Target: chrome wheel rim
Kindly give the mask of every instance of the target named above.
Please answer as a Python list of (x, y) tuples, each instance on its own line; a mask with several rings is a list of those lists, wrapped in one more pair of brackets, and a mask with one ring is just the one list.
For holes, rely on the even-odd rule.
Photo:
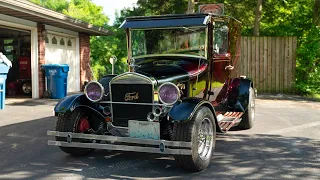
[(199, 156), (202, 160), (206, 160), (211, 157), (212, 150), (213, 146), (213, 127), (212, 120), (211, 122), (208, 118), (204, 118), (201, 123), (199, 128), (198, 135), (198, 152)]

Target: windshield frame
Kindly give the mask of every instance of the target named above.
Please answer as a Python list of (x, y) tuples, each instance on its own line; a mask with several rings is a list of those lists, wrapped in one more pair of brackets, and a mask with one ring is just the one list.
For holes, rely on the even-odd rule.
[[(141, 56), (145, 56), (143, 55), (133, 56), (132, 51), (132, 31), (140, 30), (144, 31), (145, 30), (164, 30), (177, 29), (181, 29), (181, 28), (189, 30), (193, 28), (204, 28), (205, 34), (205, 46), (203, 50), (204, 52), (204, 56), (199, 55), (199, 54), (195, 56), (198, 56), (202, 58), (208, 59), (208, 48), (209, 44), (208, 39), (208, 27), (207, 25), (205, 26), (188, 26), (170, 27), (152, 28), (138, 28), (130, 29), (132, 28), (127, 29), (127, 48), (128, 56), (129, 58), (133, 58)], [(179, 54), (184, 55), (180, 53), (168, 53), (170, 52), (162, 54), (162, 55), (169, 54)], [(154, 54), (145, 54), (151, 56)], [(156, 55), (161, 54), (159, 53), (155, 54), (153, 55)], [(189, 55), (191, 54), (186, 54)]]

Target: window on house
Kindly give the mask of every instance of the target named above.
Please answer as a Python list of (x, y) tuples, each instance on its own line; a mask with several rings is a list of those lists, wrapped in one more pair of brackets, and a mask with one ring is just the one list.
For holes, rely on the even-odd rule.
[(64, 46), (65, 44), (65, 42), (63, 38), (61, 38), (60, 42), (61, 43), (59, 44)]
[(72, 43), (70, 39), (69, 38), (67, 45), (71, 47), (72, 45)]
[(57, 44), (57, 40), (55, 36), (52, 38), (52, 44)]
[(48, 43), (49, 43), (49, 39), (47, 35), (45, 37), (45, 42)]

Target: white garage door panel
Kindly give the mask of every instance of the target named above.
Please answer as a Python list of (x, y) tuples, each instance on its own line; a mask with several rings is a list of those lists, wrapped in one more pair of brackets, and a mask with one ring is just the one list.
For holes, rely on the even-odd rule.
[[(78, 82), (76, 78), (80, 76), (80, 72), (76, 72), (77, 68), (76, 68), (79, 63), (76, 58), (76, 39), (74, 38), (58, 36), (58, 35), (49, 34), (47, 35), (46, 44), (46, 50), (45, 52), (46, 64), (68, 64), (69, 66), (68, 81), (68, 87), (67, 91), (70, 92), (80, 91), (80, 85), (76, 82)], [(63, 38), (63, 42), (61, 41)], [(55, 42), (56, 39), (56, 44)], [(64, 41), (64, 46), (63, 44)]]

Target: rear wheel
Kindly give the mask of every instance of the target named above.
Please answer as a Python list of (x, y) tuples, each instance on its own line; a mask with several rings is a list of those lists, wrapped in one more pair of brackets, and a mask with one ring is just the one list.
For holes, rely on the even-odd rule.
[(216, 137), (216, 127), (213, 115), (208, 107), (200, 107), (196, 112), (193, 117), (190, 121), (186, 123), (176, 124), (174, 125), (173, 136), (173, 141), (184, 141), (192, 143), (191, 147), (192, 153), (191, 155), (178, 155), (174, 156), (176, 161), (182, 168), (193, 171), (200, 171), (207, 168), (209, 165), (211, 160), (215, 145)]
[(247, 129), (251, 129), (253, 127), (255, 116), (255, 95), (254, 91), (252, 87), (250, 87), (249, 92), (249, 100), (248, 107), (244, 114), (240, 123), (238, 126), (238, 128), (243, 130)]
[[(90, 124), (88, 118), (82, 110), (80, 107), (72, 112), (68, 112), (61, 116), (59, 116), (56, 125), (56, 131), (64, 132), (83, 133), (89, 130), (90, 128)], [(88, 148), (82, 148), (64, 147), (60, 146), (61, 150), (74, 156), (81, 156), (86, 155), (94, 151), (94, 149)], [(58, 141), (66, 141), (68, 140), (64, 137), (56, 137), (57, 142)], [(73, 142), (85, 142), (88, 140), (74, 139), (73, 138)]]

